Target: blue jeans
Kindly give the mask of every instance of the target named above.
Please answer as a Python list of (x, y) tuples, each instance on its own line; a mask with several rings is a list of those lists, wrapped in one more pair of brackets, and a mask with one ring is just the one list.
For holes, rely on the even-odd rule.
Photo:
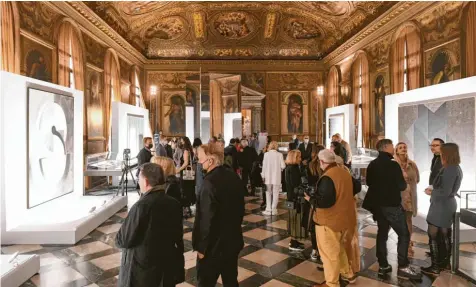
[(402, 207), (398, 206), (399, 207), (380, 207), (381, 216), (378, 217), (377, 223), (378, 227), (377, 238), (377, 256), (380, 268), (388, 266), (387, 255), (387, 246), (388, 234), (390, 227), (395, 231), (398, 236), (398, 243), (397, 247), (398, 259), (398, 267), (405, 267), (409, 265), (408, 256), (408, 250), (410, 242), (410, 234), (407, 225), (404, 211)]

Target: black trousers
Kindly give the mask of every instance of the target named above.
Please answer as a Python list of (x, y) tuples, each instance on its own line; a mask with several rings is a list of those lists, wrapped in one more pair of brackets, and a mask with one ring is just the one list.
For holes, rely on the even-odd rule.
[(241, 174), (242, 177), (241, 178), (242, 181), (244, 186), (245, 186), (247, 194), (248, 192), (249, 194), (247, 187), (249, 181), (250, 175), (250, 170), (248, 169), (242, 169)]
[(215, 286), (220, 275), (222, 276), (223, 287), (237, 287), (239, 286), (237, 278), (238, 274), (238, 260), (239, 252), (237, 253), (227, 254), (223, 254), (215, 256), (211, 256), (200, 259), (197, 258), (197, 263), (196, 267), (197, 271), (198, 287), (213, 287)]
[(409, 265), (408, 256), (408, 249), (410, 241), (410, 234), (407, 225), (404, 212), (402, 206), (396, 207), (380, 207), (380, 213), (377, 219), (378, 230), (377, 235), (377, 256), (379, 264), (382, 267), (388, 266), (387, 255), (387, 246), (388, 234), (390, 227), (395, 231), (398, 236), (398, 243), (397, 247), (398, 259), (398, 267), (405, 267)]

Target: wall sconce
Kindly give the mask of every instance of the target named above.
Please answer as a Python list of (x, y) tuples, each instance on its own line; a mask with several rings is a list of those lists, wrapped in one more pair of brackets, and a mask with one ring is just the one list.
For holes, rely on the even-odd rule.
[(341, 91), (341, 95), (346, 98), (349, 94), (349, 87), (347, 85), (343, 85), (340, 87)]
[(150, 91), (151, 95), (155, 95), (154, 96), (157, 94), (157, 86), (153, 85), (151, 86), (150, 87)]
[(324, 86), (318, 86), (317, 89), (317, 95), (319, 96), (323, 96), (324, 94)]

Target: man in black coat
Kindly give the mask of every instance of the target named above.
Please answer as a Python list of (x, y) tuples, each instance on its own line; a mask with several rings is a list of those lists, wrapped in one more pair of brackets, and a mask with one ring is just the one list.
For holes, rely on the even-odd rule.
[(418, 273), (409, 265), (408, 254), (408, 249), (410, 242), (410, 234), (407, 225), (404, 211), (401, 205), (401, 192), (406, 189), (407, 185), (400, 165), (393, 159), (394, 149), (392, 141), (388, 139), (382, 139), (377, 144), (377, 149), (380, 155), (367, 166), (367, 179), (368, 190), (362, 206), (373, 214), (378, 226), (377, 237), (377, 256), (379, 264), (379, 275), (383, 276), (392, 271), (392, 267), (388, 264), (387, 257), (387, 246), (388, 234), (390, 227), (395, 231), (398, 236), (398, 245), (397, 249), (398, 257), (398, 277), (407, 279), (420, 280), (422, 275)]
[(165, 178), (163, 169), (158, 164), (147, 163), (141, 166), (139, 177), (140, 190), (142, 194), (141, 198), (133, 205), (116, 236), (116, 246), (123, 249), (118, 285), (120, 287), (174, 286), (184, 281), (185, 277), (184, 264), (183, 222), (181, 204), (175, 199), (165, 194)]
[[(144, 147), (140, 150), (137, 156), (138, 165), (139, 167), (145, 163), (149, 163), (152, 157), (151, 148), (152, 150), (153, 146), (152, 138), (148, 137), (144, 137), (143, 140)], [(136, 175), (138, 178), (140, 170), (138, 167)]]
[(298, 140), (297, 135), (293, 135), (292, 138), (291, 142), (289, 144), (289, 151), (293, 150), (298, 149), (298, 148), (300, 144), (299, 139)]
[(236, 147), (237, 141), (236, 143), (236, 139), (232, 138), (229, 143), (229, 147), (228, 145), (224, 150), (225, 161), (225, 165), (233, 169), (236, 173), (239, 167), (238, 162), (238, 152)]
[(199, 147), (198, 152), (199, 161), (207, 172), (204, 178), (197, 202), (197, 206), (192, 238), (193, 249), (198, 252), (197, 259), (197, 278), (199, 287), (211, 287), (216, 285), (217, 279), (221, 274), (224, 286), (238, 286), (238, 256), (244, 245), (241, 226), (244, 214), (244, 193), (241, 181), (237, 174), (221, 165), (223, 160), (223, 151), (217, 144), (210, 144)]
[(302, 164), (305, 165), (307, 165), (311, 160), (312, 148), (312, 144), (310, 144), (309, 137), (307, 134), (305, 137), (304, 135), (304, 142), (299, 145), (299, 148), (298, 148), (301, 153)]
[(161, 135), (160, 137), (159, 144), (156, 148), (156, 155), (158, 156), (167, 157), (171, 159), (173, 159), (173, 152), (171, 146), (169, 145), (168, 144), (167, 138), (165, 136)]
[[(241, 167), (242, 171), (241, 176), (242, 174), (242, 181), (245, 187), (246, 192), (248, 192), (246, 187), (247, 187), (253, 165), (253, 164), (256, 160), (257, 162), (258, 156), (255, 149), (249, 146), (248, 145), (248, 140), (244, 139), (240, 141), (243, 148), (242, 152), (238, 152), (239, 156), (238, 159), (240, 168)], [(252, 184), (252, 194), (254, 194), (254, 187)]]

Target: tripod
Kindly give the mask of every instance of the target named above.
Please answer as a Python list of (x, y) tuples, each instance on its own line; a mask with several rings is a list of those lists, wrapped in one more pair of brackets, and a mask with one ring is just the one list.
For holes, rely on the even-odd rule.
[[(125, 155), (123, 163), (121, 180), (120, 180), (119, 184), (121, 192), (121, 195), (124, 196), (124, 189), (126, 196), (128, 193), (128, 175), (130, 174), (133, 181), (134, 185), (136, 185), (136, 182), (132, 173), (130, 166), (130, 159), (129, 155)], [(116, 194), (117, 196), (119, 192), (119, 188)], [(139, 195), (140, 195), (139, 191), (137, 191)]]

